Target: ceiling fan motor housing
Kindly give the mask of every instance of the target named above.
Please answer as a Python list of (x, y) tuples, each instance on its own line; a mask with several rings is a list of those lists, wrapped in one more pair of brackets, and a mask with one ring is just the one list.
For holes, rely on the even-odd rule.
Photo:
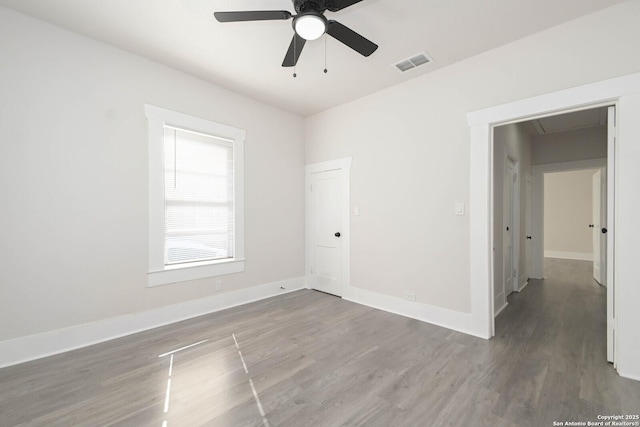
[(294, 8), (297, 13), (313, 12), (317, 12), (322, 13), (328, 9), (330, 5), (330, 1), (324, 0), (293, 0)]

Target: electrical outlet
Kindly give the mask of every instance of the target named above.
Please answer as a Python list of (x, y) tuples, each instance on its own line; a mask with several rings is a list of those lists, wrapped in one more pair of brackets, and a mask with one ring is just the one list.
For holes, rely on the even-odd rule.
[(416, 300), (416, 295), (415, 293), (405, 292), (405, 299), (409, 301), (415, 302)]
[(215, 282), (215, 290), (218, 291), (222, 289), (222, 281), (221, 279), (217, 279)]

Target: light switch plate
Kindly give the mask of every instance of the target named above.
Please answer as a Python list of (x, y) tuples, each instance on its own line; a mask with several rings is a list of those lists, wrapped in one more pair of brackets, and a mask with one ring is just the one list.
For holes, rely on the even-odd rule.
[(465, 213), (465, 205), (463, 202), (459, 202), (455, 204), (455, 214), (458, 216), (463, 216)]

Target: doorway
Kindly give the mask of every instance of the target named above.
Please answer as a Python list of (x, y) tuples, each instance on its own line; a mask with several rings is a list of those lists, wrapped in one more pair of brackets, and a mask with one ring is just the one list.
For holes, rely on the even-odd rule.
[[(606, 201), (600, 196), (604, 194), (601, 187), (604, 183), (600, 182), (603, 174), (604, 167), (600, 168), (579, 169), (579, 163), (575, 168), (564, 170), (546, 171), (543, 175), (544, 186), (543, 191), (544, 203), (543, 224), (544, 258), (568, 259), (594, 262), (594, 279), (601, 271), (601, 265), (603, 269), (607, 261), (601, 262), (602, 252), (606, 253), (606, 245), (602, 245), (598, 233), (596, 240), (595, 222), (599, 234), (602, 226), (600, 217), (607, 215), (601, 211), (606, 208)], [(598, 184), (595, 192), (593, 184), (597, 178)], [(597, 278), (598, 284), (604, 284), (604, 280)], [(603, 164), (607, 161), (602, 159)]]
[[(532, 171), (532, 203), (526, 203), (523, 235), (524, 243), (524, 265), (532, 265), (526, 269), (529, 278), (544, 279), (544, 257), (592, 261), (594, 265), (594, 277), (599, 284), (603, 285), (609, 282), (607, 306), (607, 360), (614, 362), (614, 341), (613, 280), (607, 276), (607, 264), (613, 262), (612, 235), (605, 235), (613, 222), (613, 204), (607, 203), (607, 195), (613, 195), (614, 182), (606, 179), (609, 174), (613, 178), (613, 157), (608, 158), (608, 152), (613, 150), (615, 139), (615, 107), (604, 106), (533, 119), (508, 125), (502, 127), (519, 127), (517, 143), (525, 156), (520, 157), (531, 162), (520, 167)], [(498, 277), (500, 269), (505, 272), (504, 282), (508, 284), (509, 252), (506, 230), (510, 222), (509, 215), (512, 204), (508, 196), (510, 190), (508, 180), (509, 160), (505, 169), (502, 197), (497, 183), (501, 174), (496, 169), (498, 163), (494, 160), (494, 208), (492, 213), (494, 233), (494, 249), (493, 254), (494, 280)], [(496, 280), (493, 287), (495, 316), (500, 311), (499, 284)], [(500, 126), (494, 129), (494, 159), (499, 146)], [(569, 185), (568, 176), (578, 176), (576, 171), (582, 171), (580, 185)], [(500, 236), (503, 240), (504, 254), (498, 254)], [(502, 235), (494, 231), (500, 226)], [(526, 182), (522, 191), (527, 192)], [(530, 150), (530, 156), (525, 155)]]
[[(616, 105), (615, 145), (608, 145), (608, 160), (614, 159), (621, 166), (615, 170), (615, 184), (611, 178), (608, 183), (615, 189), (615, 194), (607, 193), (608, 205), (615, 208), (615, 218), (609, 218), (607, 239), (615, 239), (615, 256), (613, 260), (608, 259), (608, 279), (615, 277), (615, 292), (613, 298), (607, 298), (607, 304), (613, 304), (615, 315), (615, 323), (621, 326), (615, 329), (615, 367), (620, 375), (629, 378), (640, 379), (640, 349), (637, 332), (633, 327), (637, 322), (637, 306), (640, 290), (633, 286), (637, 271), (635, 263), (640, 232), (634, 226), (639, 203), (634, 191), (633, 183), (640, 181), (640, 168), (635, 167), (640, 161), (640, 154), (635, 143), (640, 136), (640, 123), (637, 119), (640, 114), (640, 73), (617, 77), (482, 109), (467, 113), (470, 145), (470, 191), (469, 198), (471, 315), (469, 320), (471, 333), (487, 339), (495, 336), (491, 282), (493, 276), (492, 235), (492, 143), (494, 126), (575, 110), (608, 105)], [(607, 167), (607, 175), (612, 174), (613, 169)]]

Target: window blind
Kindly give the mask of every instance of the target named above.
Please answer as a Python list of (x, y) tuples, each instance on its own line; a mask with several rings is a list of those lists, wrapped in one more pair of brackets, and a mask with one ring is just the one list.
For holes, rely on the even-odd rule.
[(210, 260), (234, 258), (234, 187), (234, 154), (232, 141), (175, 127), (164, 126), (165, 244), (165, 265), (178, 264)]

